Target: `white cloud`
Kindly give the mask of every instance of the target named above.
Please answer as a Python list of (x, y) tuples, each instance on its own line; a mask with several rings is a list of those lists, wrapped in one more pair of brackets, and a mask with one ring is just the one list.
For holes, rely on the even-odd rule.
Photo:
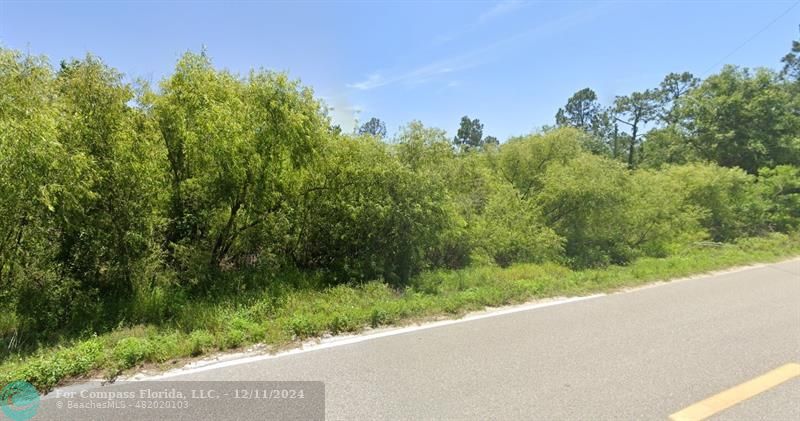
[[(604, 7), (603, 3), (598, 5), (555, 19), (519, 33), (472, 50), (457, 56), (441, 59), (405, 72), (399, 71), (387, 77), (378, 72), (368, 75), (365, 80), (346, 85), (349, 88), (361, 90), (369, 90), (396, 83), (405, 83), (413, 85), (426, 82), (437, 76), (466, 70), (496, 59), (500, 50), (523, 41), (530, 42), (557, 34), (584, 22), (594, 19)], [(507, 9), (506, 13), (513, 9)]]
[(487, 21), (512, 12), (517, 10), (525, 5), (525, 2), (521, 0), (505, 0), (499, 2), (479, 16), (479, 22), (483, 23)]
[(418, 84), (426, 82), (436, 76), (463, 70), (478, 64), (473, 60), (469, 60), (471, 55), (465, 55), (441, 60), (427, 64), (403, 73), (398, 73), (390, 77), (385, 77), (378, 73), (370, 74), (365, 80), (345, 85), (349, 88), (360, 90), (370, 90), (387, 85), (401, 82), (411, 84)]
[(368, 90), (385, 85), (387, 83), (383, 77), (379, 73), (375, 73), (368, 76), (365, 80), (358, 82), (346, 85), (347, 87), (356, 89), (361, 90)]

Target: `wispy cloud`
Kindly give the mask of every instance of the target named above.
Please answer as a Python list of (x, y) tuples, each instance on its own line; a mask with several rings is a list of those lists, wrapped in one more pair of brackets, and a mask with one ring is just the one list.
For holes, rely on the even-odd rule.
[(481, 14), (478, 20), (481, 24), (498, 17), (502, 16), (517, 10), (524, 6), (525, 2), (521, 0), (505, 0), (499, 2), (492, 7)]
[(594, 19), (605, 6), (601, 4), (588, 8), (582, 9), (574, 13), (560, 17), (527, 30), (485, 45), (462, 54), (438, 60), (407, 71), (389, 72), (376, 72), (368, 75), (364, 80), (348, 84), (348, 88), (360, 90), (370, 90), (389, 85), (399, 83), (416, 84), (423, 83), (438, 76), (457, 72), (476, 67), (496, 59), (504, 50), (521, 42), (531, 42), (557, 34), (584, 22)]
[(423, 83), (437, 76), (467, 69), (480, 63), (469, 60), (471, 55), (463, 55), (430, 63), (403, 73), (398, 73), (391, 76), (384, 76), (380, 73), (374, 73), (367, 76), (367, 78), (361, 81), (346, 85), (347, 87), (359, 90), (370, 90), (387, 85), (401, 82), (412, 84), (418, 84)]
[(504, 0), (496, 3), (491, 7), (482, 12), (474, 22), (468, 24), (457, 31), (443, 34), (436, 37), (432, 40), (432, 45), (442, 45), (458, 39), (469, 33), (478, 30), (488, 22), (522, 8), (529, 4), (522, 0)]
[(368, 76), (365, 80), (351, 84), (347, 84), (347, 87), (356, 89), (361, 90), (367, 90), (382, 86), (386, 84), (386, 80), (378, 73), (373, 73)]

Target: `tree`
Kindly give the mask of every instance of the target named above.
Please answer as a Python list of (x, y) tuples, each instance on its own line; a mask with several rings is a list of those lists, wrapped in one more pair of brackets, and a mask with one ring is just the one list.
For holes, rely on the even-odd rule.
[(688, 132), (688, 140), (701, 159), (709, 160), (726, 167), (739, 167), (754, 175), (761, 168), (785, 164), (800, 165), (800, 144), (797, 140), (800, 129), (800, 117), (797, 113), (797, 99), (774, 71), (765, 69), (751, 70), (726, 65), (720, 73), (709, 77), (699, 86), (680, 100), (681, 115), (684, 120), (683, 124)]
[(569, 98), (564, 108), (559, 108), (556, 117), (556, 124), (561, 127), (567, 126), (577, 128), (588, 132), (592, 130), (596, 123), (596, 119), (600, 111), (600, 106), (598, 102), (596, 93), (591, 88), (585, 88), (578, 91)]
[(246, 255), (256, 256), (269, 245), (263, 242), (267, 237), (261, 235), (270, 221), (283, 211), (289, 198), (297, 194), (297, 178), (313, 159), (320, 144), (328, 134), (330, 124), (319, 102), (313, 98), (311, 90), (288, 78), (285, 74), (264, 71), (252, 72), (245, 79), (228, 72), (215, 70), (206, 55), (188, 53), (181, 58), (174, 74), (162, 83), (162, 92), (155, 104), (155, 110), (168, 154), (171, 179), (171, 203), (168, 239), (174, 258), (180, 268), (201, 279), (208, 276), (208, 268), (217, 269), (226, 261)]
[(486, 136), (483, 140), (483, 142), (484, 146), (489, 145), (495, 145), (495, 146), (499, 145), (500, 142), (499, 141), (496, 137), (492, 136)]
[(658, 94), (656, 91), (648, 90), (642, 92), (635, 92), (628, 96), (618, 96), (615, 101), (615, 113), (624, 118), (616, 118), (616, 121), (629, 126), (631, 131), (628, 141), (628, 164), (629, 168), (634, 168), (636, 163), (635, 158), (635, 151), (637, 146), (640, 141), (639, 137), (639, 133), (643, 125), (656, 118)]
[[(303, 189), (309, 192), (297, 205), (298, 223), (294, 231), (297, 241), (290, 251), (294, 260), (301, 268), (326, 271), (330, 283), (334, 283), (381, 278), (395, 286), (401, 286), (426, 265), (424, 258), (427, 251), (438, 246), (440, 233), (451, 223), (451, 216), (446, 207), (448, 197), (442, 181), (403, 163), (391, 151), (391, 146), (370, 136), (360, 139), (346, 137), (324, 145), (325, 160), (316, 161)], [(435, 143), (436, 132), (430, 132)]]
[(697, 155), (688, 140), (684, 129), (677, 125), (669, 125), (650, 130), (647, 134), (646, 146), (640, 155), (640, 162), (643, 166), (653, 168), (659, 168), (668, 164), (684, 164), (698, 160)]
[(48, 314), (47, 303), (53, 300), (22, 300), (29, 297), (33, 298), (56, 295), (55, 289), (64, 283), (58, 283), (57, 247), (58, 239), (56, 207), (63, 203), (72, 203), (80, 200), (86, 190), (86, 183), (83, 176), (87, 161), (70, 155), (57, 140), (61, 115), (57, 106), (57, 94), (54, 71), (45, 57), (25, 55), (17, 51), (0, 48), (0, 122), (0, 229), (0, 295), (19, 320), (18, 328), (22, 331), (59, 327), (60, 315)]
[(785, 232), (795, 230), (800, 226), (800, 167), (784, 165), (773, 168), (760, 169), (758, 181), (764, 200), (768, 205), (767, 211), (770, 228)]
[(358, 132), (359, 135), (371, 135), (381, 139), (385, 137), (387, 133), (385, 123), (376, 117), (372, 117), (371, 119), (359, 127)]
[(679, 116), (675, 109), (679, 99), (685, 95), (699, 84), (700, 79), (688, 72), (681, 73), (671, 73), (667, 75), (661, 83), (658, 91), (659, 95), (660, 108), (658, 118), (668, 125), (677, 123)]
[(745, 236), (755, 235), (763, 231), (768, 209), (766, 209), (768, 204), (759, 193), (756, 177), (738, 168), (725, 168), (709, 163), (695, 163), (686, 165), (668, 167), (662, 173), (670, 180), (669, 184), (683, 193), (685, 204), (699, 210), (699, 222), (713, 241), (728, 241)]
[(491, 180), (492, 189), (481, 212), (473, 217), (468, 225), (473, 246), (473, 258), (480, 257), (494, 264), (505, 267), (513, 263), (526, 262), (541, 262), (551, 260), (563, 252), (563, 240), (550, 228), (545, 226), (541, 211), (534, 200), (522, 198), (511, 183), (496, 178)]
[(59, 96), (59, 107), (65, 118), (62, 122), (58, 140), (72, 155), (88, 157), (86, 181), (91, 184), (90, 191), (77, 205), (57, 207), (62, 217), (59, 222), (60, 238), (60, 258), (72, 277), (80, 280), (88, 288), (97, 288), (102, 293), (118, 298), (133, 293), (133, 279), (139, 275), (136, 263), (152, 254), (157, 254), (159, 239), (151, 234), (160, 232), (164, 216), (160, 214), (163, 188), (165, 155), (154, 128), (148, 127), (140, 109), (130, 107), (135, 94), (131, 86), (123, 82), (122, 74), (104, 64), (96, 57), (89, 55), (84, 59), (62, 62), (56, 80)]
[(499, 150), (496, 156), (492, 156), (492, 164), (496, 172), (506, 181), (516, 188), (519, 195), (524, 198), (533, 197), (543, 186), (543, 178), (546, 171), (550, 166), (557, 164), (563, 164), (581, 154), (583, 139), (590, 135), (573, 128), (563, 128), (542, 134), (513, 138), (508, 140)]
[(620, 155), (620, 148), (618, 124), (613, 107), (605, 107), (598, 112), (595, 117), (591, 133), (594, 138), (590, 143), (585, 146), (588, 150), (596, 154), (609, 156), (613, 159), (618, 159)]
[(545, 171), (541, 179), (542, 186), (535, 196), (535, 200), (542, 208), (542, 213), (548, 226), (565, 239), (565, 253), (571, 264), (580, 267), (597, 266), (612, 263), (624, 263), (630, 259), (630, 251), (625, 240), (625, 231), (619, 228), (625, 226), (627, 217), (626, 208), (630, 192), (627, 174), (622, 164), (584, 152), (565, 162), (552, 162)]
[(800, 81), (800, 41), (792, 41), (792, 48), (790, 52), (783, 57), (781, 61), (784, 65), (784, 66), (781, 72), (781, 76), (789, 80)]
[(445, 161), (453, 158), (453, 149), (448, 140), (445, 131), (437, 128), (425, 127), (420, 121), (413, 121), (400, 128), (395, 140), (395, 151), (401, 162), (415, 171), (433, 170), (439, 174), (447, 169), (443, 167)]
[(483, 124), (477, 119), (470, 120), (468, 116), (463, 116), (460, 123), (460, 126), (454, 139), (453, 144), (462, 151), (467, 151), (473, 149), (480, 149), (483, 145)]

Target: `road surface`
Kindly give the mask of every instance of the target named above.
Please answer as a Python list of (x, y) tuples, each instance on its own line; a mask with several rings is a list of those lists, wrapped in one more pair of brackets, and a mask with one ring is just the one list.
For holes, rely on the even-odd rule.
[[(800, 259), (712, 276), (668, 283), (621, 293), (425, 329), (312, 351), (174, 376), (168, 380), (314, 380), (324, 382), (326, 419), (395, 420), (452, 419), (589, 420), (680, 419), (682, 410), (692, 408), (720, 420), (800, 420), (800, 375), (791, 375), (800, 361)], [(256, 419), (252, 409), (224, 403), (223, 414), (241, 419)], [(44, 399), (38, 419), (63, 416), (52, 407), (57, 399)], [(207, 418), (212, 413), (197, 413), (191, 419)], [(781, 376), (785, 378), (778, 384), (763, 386)]]

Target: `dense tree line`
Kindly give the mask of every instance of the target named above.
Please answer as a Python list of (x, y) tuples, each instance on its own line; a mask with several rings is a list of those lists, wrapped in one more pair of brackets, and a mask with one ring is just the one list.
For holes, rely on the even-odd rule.
[[(744, 236), (797, 229), (800, 217), (800, 103), (796, 43), (781, 72), (728, 67), (702, 81), (686, 73), (668, 75), (658, 88), (621, 97), (604, 108), (590, 89), (580, 90), (556, 116), (558, 127), (500, 142), (484, 135), (481, 121), (465, 116), (455, 137), (413, 121), (387, 142), (385, 124), (374, 118), (352, 134), (343, 134), (310, 89), (280, 73), (253, 71), (244, 76), (216, 69), (205, 54), (185, 54), (158, 87), (127, 83), (121, 74), (93, 56), (52, 65), (44, 58), (0, 49), (0, 296), (17, 325), (35, 333), (110, 327), (121, 321), (139, 322), (149, 311), (133, 307), (271, 283), (289, 282), (291, 272), (316, 273), (325, 284), (381, 279), (400, 288), (423, 269), (550, 261), (577, 267), (624, 264), (640, 256), (664, 256), (701, 240), (728, 241)], [(169, 318), (169, 306), (154, 305), (148, 318)]]

